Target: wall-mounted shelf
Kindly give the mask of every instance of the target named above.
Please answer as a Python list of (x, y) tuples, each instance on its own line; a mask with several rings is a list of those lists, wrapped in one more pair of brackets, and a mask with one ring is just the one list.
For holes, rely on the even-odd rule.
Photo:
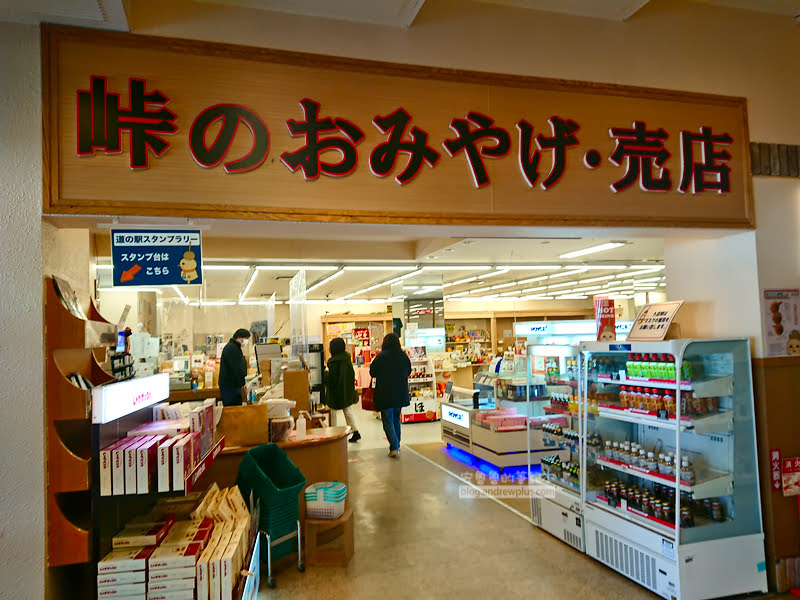
[(88, 423), (84, 421), (51, 421), (48, 425), (48, 445), (49, 485), (52, 493), (60, 493), (85, 491), (91, 488), (92, 456), (91, 446), (86, 444), (91, 435), (88, 430)]

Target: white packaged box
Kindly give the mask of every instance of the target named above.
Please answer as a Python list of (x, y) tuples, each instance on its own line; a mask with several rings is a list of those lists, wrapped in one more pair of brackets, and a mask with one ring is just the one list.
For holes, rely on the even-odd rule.
[(112, 548), (138, 548), (157, 545), (166, 537), (170, 527), (167, 523), (158, 523), (153, 525), (148, 524), (127, 526), (112, 538)]
[(184, 435), (172, 448), (172, 468), (173, 474), (172, 485), (172, 489), (176, 491), (185, 490), (185, 481), (192, 469), (193, 445), (196, 433)]
[(147, 422), (127, 432), (128, 437), (147, 435), (165, 435), (169, 437), (173, 437), (181, 433), (188, 433), (190, 430), (190, 424), (188, 419), (166, 419), (162, 420)]
[(165, 436), (158, 435), (151, 438), (139, 446), (136, 451), (137, 455), (137, 494), (146, 494), (156, 490), (156, 486), (154, 485), (158, 450), (159, 444), (166, 440)]
[(125, 449), (129, 446), (135, 443), (137, 438), (129, 438), (113, 449), (112, 454), (112, 495), (125, 495)]
[(122, 584), (143, 583), (147, 583), (147, 572), (144, 570), (139, 570), (137, 571), (133, 571), (113, 573), (103, 574), (97, 576), (97, 583), (98, 587), (116, 586)]
[(143, 583), (136, 583), (132, 584), (125, 584), (114, 586), (110, 586), (98, 588), (97, 598), (105, 598), (109, 597), (126, 598), (130, 596), (146, 594), (147, 590), (147, 584)]
[(141, 571), (146, 569), (148, 560), (152, 555), (156, 548), (155, 546), (141, 548), (135, 548), (115, 549), (98, 562), (98, 575), (134, 571)]
[(129, 495), (137, 493), (137, 449), (151, 438), (149, 436), (143, 436), (139, 438), (133, 438), (139, 440), (125, 448), (125, 494)]
[(201, 555), (196, 566), (196, 580), (197, 600), (209, 600), (209, 559), (217, 548), (213, 545), (214, 539), (212, 535), (212, 540)]
[(180, 434), (176, 436), (168, 439), (160, 444), (158, 448), (158, 492), (170, 491), (172, 482), (171, 476), (172, 474), (172, 448), (185, 434)]
[(178, 568), (153, 571), (149, 572), (149, 582), (158, 581), (167, 581), (185, 579), (194, 577), (196, 573), (195, 567), (189, 566), (187, 567), (182, 567)]
[(113, 451), (121, 446), (130, 442), (129, 438), (123, 438), (101, 450), (99, 455), (100, 471), (99, 475), (100, 491), (100, 496), (108, 496), (112, 495), (113, 468)]
[(233, 600), (233, 588), (236, 583), (236, 576), (235, 567), (236, 557), (238, 550), (238, 540), (234, 541), (232, 536), (232, 540), (223, 552), (220, 558), (220, 600)]
[(163, 412), (162, 412), (164, 408), (169, 407), (170, 403), (166, 402), (162, 402), (156, 404), (152, 406), (153, 414), (153, 421), (163, 420)]
[(148, 566), (151, 571), (165, 569), (170, 569), (189, 566), (194, 568), (202, 550), (202, 545), (198, 543), (192, 543), (192, 544), (158, 547), (152, 554), (148, 561)]
[(149, 594), (149, 600), (194, 600), (194, 589), (191, 590), (175, 590), (167, 592), (158, 592)]
[(192, 578), (154, 581), (151, 580), (148, 584), (148, 592), (151, 594), (160, 592), (162, 593), (180, 590), (195, 590), (195, 577), (190, 577)]
[(230, 533), (223, 533), (215, 551), (209, 560), (209, 596), (210, 600), (221, 600), (221, 579), (220, 560), (231, 539)]

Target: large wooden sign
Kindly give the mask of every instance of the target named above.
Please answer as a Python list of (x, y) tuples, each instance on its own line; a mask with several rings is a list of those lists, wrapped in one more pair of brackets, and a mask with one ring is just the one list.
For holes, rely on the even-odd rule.
[(56, 27), (43, 27), (45, 138), (45, 212), (293, 220), (430, 223), (724, 227), (753, 227), (746, 102), (738, 98), (380, 63), (206, 43)]

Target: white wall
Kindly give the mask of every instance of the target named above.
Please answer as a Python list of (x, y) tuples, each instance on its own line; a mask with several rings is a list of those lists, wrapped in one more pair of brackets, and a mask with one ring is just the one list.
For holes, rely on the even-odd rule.
[(667, 295), (670, 300), (686, 300), (675, 321), (681, 325), (681, 337), (743, 337), (751, 340), (753, 354), (761, 356), (761, 324), (759, 312), (759, 287), (756, 254), (756, 232), (749, 231), (711, 240), (665, 240), (664, 249), (665, 271), (667, 279)]
[(66, 280), (71, 286), (84, 306), (84, 310), (88, 309), (89, 299), (93, 293), (93, 283), (90, 278), (90, 267), (94, 262), (94, 258), (90, 254), (89, 229), (59, 229), (50, 223), (42, 222), (42, 248), (43, 272), (45, 276), (56, 275)]
[(38, 28), (0, 22), (0, 54), (2, 61), (0, 72), (0, 310), (0, 364), (4, 391), (0, 397), (0, 536), (0, 595), (6, 600), (27, 600), (44, 598), (45, 537), (43, 399), (41, 200), (42, 196), (41, 99), (39, 36)]

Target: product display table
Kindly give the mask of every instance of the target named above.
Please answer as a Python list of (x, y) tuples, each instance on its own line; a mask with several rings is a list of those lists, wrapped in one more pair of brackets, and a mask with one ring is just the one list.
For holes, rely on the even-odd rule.
[[(306, 478), (308, 485), (322, 481), (339, 481), (349, 485), (348, 468), (348, 450), (347, 441), (351, 430), (348, 426), (321, 428), (308, 430), (306, 440), (296, 441), (292, 432), (290, 439), (278, 444), (287, 454), (290, 459), (301, 471)], [(225, 448), (196, 485), (199, 490), (216, 481), (220, 487), (229, 487), (235, 485), (240, 460), (251, 447), (236, 446)], [(300, 520), (304, 525), (306, 512), (304, 494), (300, 494)]]

